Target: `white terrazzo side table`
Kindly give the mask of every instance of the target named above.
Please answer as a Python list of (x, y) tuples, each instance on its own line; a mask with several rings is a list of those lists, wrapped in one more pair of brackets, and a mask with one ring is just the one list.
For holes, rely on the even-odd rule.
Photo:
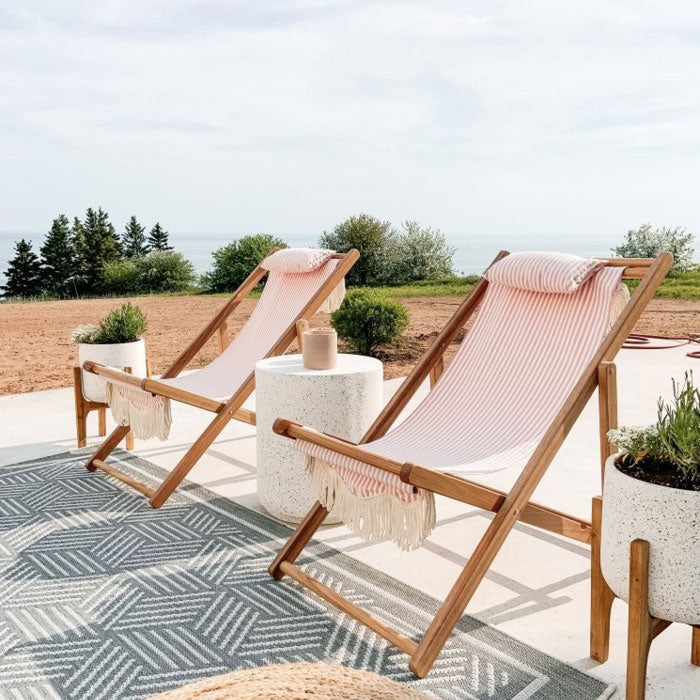
[[(339, 354), (336, 367), (328, 370), (308, 370), (304, 368), (301, 355), (289, 355), (261, 360), (256, 365), (256, 402), (258, 497), (264, 508), (276, 518), (290, 522), (300, 522), (317, 499), (305, 467), (305, 457), (294, 449), (294, 441), (274, 433), (271, 426), (278, 417), (290, 419), (321, 431), (356, 442), (360, 440), (382, 409), (382, 363), (375, 359), (357, 355)], [(326, 523), (339, 522), (330, 515)]]

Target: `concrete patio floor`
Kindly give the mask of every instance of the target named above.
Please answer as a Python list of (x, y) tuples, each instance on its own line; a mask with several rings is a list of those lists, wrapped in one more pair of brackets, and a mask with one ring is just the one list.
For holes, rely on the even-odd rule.
[[(626, 603), (618, 601), (614, 604), (610, 661), (601, 665), (588, 658), (589, 548), (525, 525), (517, 525), (466, 612), (509, 634), (618, 686), (615, 697), (624, 698), (627, 610)], [(437, 505), (438, 527), (421, 550), (406, 554), (385, 542), (368, 544), (359, 540), (341, 526), (326, 526), (317, 536), (325, 542), (438, 598), (444, 598), (488, 523), (489, 513), (439, 497)], [(76, 448), (72, 388), (0, 397), (0, 466)], [(597, 423), (597, 398), (593, 397), (534, 496), (536, 501), (589, 518), (591, 497), (600, 493)], [(622, 351), (618, 357), (620, 423), (643, 424), (654, 420), (657, 396), (670, 394), (670, 377), (680, 377), (687, 368), (695, 368), (700, 379), (700, 362), (685, 357), (686, 347), (659, 351)], [(251, 508), (261, 509), (256, 496), (255, 427), (231, 423), (190, 474), (189, 479)], [(675, 623), (653, 643), (649, 660), (648, 699), (683, 699), (700, 698), (700, 669), (689, 664), (691, 628)], [(170, 469), (211, 418), (207, 413), (173, 402), (173, 428), (169, 442), (136, 441), (135, 454)], [(490, 478), (486, 483), (506, 489), (515, 476), (505, 471)], [(91, 444), (98, 442), (96, 431), (97, 416), (91, 415), (87, 429)], [(402, 380), (385, 382), (386, 399)], [(85, 478), (108, 478), (103, 474), (89, 476)]]

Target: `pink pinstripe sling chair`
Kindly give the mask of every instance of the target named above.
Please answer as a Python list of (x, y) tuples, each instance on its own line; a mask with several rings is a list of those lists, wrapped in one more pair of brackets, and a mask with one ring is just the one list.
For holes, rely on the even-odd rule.
[[(288, 575), (372, 629), (410, 656), (410, 667), (417, 676), (426, 676), (514, 524), (519, 520), (595, 546), (592, 523), (528, 501), (595, 388), (599, 386), (601, 421), (601, 460), (612, 453), (604, 434), (617, 423), (613, 359), (673, 262), (669, 253), (653, 259), (585, 259), (559, 253), (501, 253), (357, 445), (279, 417), (274, 431), (296, 440), (296, 448), (304, 453), (318, 500), (268, 569), (276, 580)], [(421, 641), (417, 642), (399, 633), (304, 572), (293, 563), (332, 508), (354, 532), (365, 539), (390, 538), (405, 550), (419, 546), (435, 525), (434, 492), (497, 513)], [(508, 493), (478, 483), (478, 476), (507, 468), (520, 474)], [(456, 356), (443, 373), (443, 354), (478, 306), (478, 313)], [(425, 378), (431, 381), (431, 391), (402, 423), (390, 427)], [(623, 278), (642, 280), (630, 301)]]
[[(254, 388), (254, 365), (258, 359), (283, 354), (297, 335), (297, 322), (310, 319), (317, 311), (332, 311), (339, 305), (344, 293), (344, 277), (360, 256), (355, 249), (341, 255), (330, 251), (303, 249), (273, 251), (251, 273), (221, 310), (159, 379), (134, 377), (120, 370), (86, 362), (83, 369), (106, 378), (109, 403), (118, 426), (89, 459), (86, 466), (89, 471), (100, 469), (145, 494), (153, 507), (159, 509), (231, 419), (255, 424), (255, 414), (241, 407)], [(132, 428), (136, 437), (147, 438), (156, 436), (166, 440), (170, 427), (170, 400), (179, 401), (213, 412), (216, 416), (156, 490), (105, 463), (107, 457)], [(268, 278), (261, 297), (249, 319), (229, 345), (226, 324), (227, 318), (267, 273)], [(182, 376), (178, 376), (217, 330), (221, 336), (222, 353), (204, 368)]]

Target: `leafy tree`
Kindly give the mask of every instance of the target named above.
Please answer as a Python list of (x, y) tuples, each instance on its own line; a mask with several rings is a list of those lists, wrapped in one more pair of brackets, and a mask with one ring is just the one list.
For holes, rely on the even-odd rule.
[(692, 243), (694, 239), (694, 234), (687, 232), (683, 227), (666, 227), (654, 228), (649, 224), (643, 224), (637, 229), (628, 230), (624, 242), (611, 250), (615, 255), (625, 257), (638, 257), (645, 258), (654, 257), (661, 252), (671, 252), (674, 257), (673, 270), (688, 270), (697, 268), (697, 264), (693, 262), (694, 250)]
[(27, 297), (36, 296), (41, 293), (41, 266), (38, 258), (32, 249), (32, 244), (23, 238), (15, 244), (15, 256), (9, 263), (6, 272), (6, 284), (1, 287), (6, 297)]
[(132, 216), (125, 227), (122, 237), (122, 244), (125, 257), (130, 258), (138, 258), (144, 256), (149, 252), (149, 247), (146, 240), (145, 227), (139, 224), (135, 216)]
[(366, 289), (350, 289), (339, 309), (332, 314), (331, 322), (340, 337), (348, 341), (359, 354), (372, 355), (378, 344), (391, 342), (397, 339), (409, 323), (409, 316), (405, 304), (381, 294), (378, 290)]
[(329, 232), (325, 232), (321, 235), (319, 243), (322, 248), (328, 248), (344, 253), (355, 247), (360, 253), (360, 258), (347, 275), (347, 282), (351, 285), (368, 285), (377, 284), (380, 280), (383, 265), (387, 250), (393, 235), (390, 222), (381, 220), (366, 214), (362, 214), (348, 218)]
[(452, 261), (455, 249), (447, 244), (445, 237), (440, 231), (429, 227), (421, 227), (416, 221), (407, 221), (402, 224), (402, 229), (390, 240), (380, 276), (381, 281), (390, 284), (408, 283), (417, 281), (442, 279), (453, 274)]
[(168, 243), (168, 232), (157, 222), (150, 231), (148, 238), (148, 244), (152, 250), (156, 251), (172, 250), (172, 248)]
[(179, 253), (172, 251), (154, 251), (146, 255), (138, 258), (119, 260), (105, 265), (103, 287), (107, 293), (122, 294), (149, 293), (162, 292), (177, 292), (185, 290), (192, 286), (196, 279), (194, 266)]
[(104, 265), (120, 258), (122, 253), (121, 244), (107, 213), (100, 208), (96, 211), (89, 207), (86, 212), (85, 219), (81, 226), (81, 237), (79, 253), (81, 276), (84, 282), (85, 292), (94, 293), (101, 290)]
[(52, 295), (63, 296), (69, 294), (71, 289), (71, 278), (76, 270), (76, 252), (69, 220), (65, 215), (60, 215), (54, 220), (41, 248), (42, 282), (44, 291)]
[(273, 247), (286, 248), (286, 243), (280, 239), (264, 234), (259, 234), (244, 237), (214, 251), (214, 264), (211, 270), (202, 276), (202, 284), (206, 290), (212, 292), (231, 291), (236, 289), (250, 273), (256, 265), (264, 259)]

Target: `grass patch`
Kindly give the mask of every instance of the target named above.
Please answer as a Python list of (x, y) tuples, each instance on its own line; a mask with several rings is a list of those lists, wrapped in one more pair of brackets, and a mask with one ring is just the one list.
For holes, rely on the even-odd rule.
[(475, 275), (469, 276), (448, 278), (441, 280), (414, 282), (409, 284), (376, 287), (377, 290), (392, 298), (430, 297), (449, 296), (465, 296), (470, 293), (480, 278)]
[[(449, 278), (441, 280), (417, 282), (401, 285), (382, 286), (374, 288), (390, 297), (403, 299), (419, 297), (465, 296), (471, 292), (480, 278), (475, 275)], [(669, 273), (657, 292), (656, 298), (681, 299), (700, 299), (700, 269), (682, 272), (676, 271)], [(119, 298), (158, 297), (200, 295), (218, 298), (229, 298), (232, 292), (207, 293), (193, 288), (180, 292), (155, 293), (149, 294), (110, 295), (99, 297), (81, 297), (82, 299), (93, 298)], [(57, 300), (45, 296), (31, 299), (0, 299), (0, 303), (22, 303)], [(253, 299), (259, 298), (262, 290), (259, 288), (252, 291), (249, 296)], [(636, 279), (626, 283), (633, 291), (639, 283)]]
[[(673, 271), (669, 273), (657, 291), (655, 298), (684, 299), (700, 299), (700, 269), (689, 271)], [(627, 282), (631, 290), (635, 289), (639, 282), (635, 280)]]

